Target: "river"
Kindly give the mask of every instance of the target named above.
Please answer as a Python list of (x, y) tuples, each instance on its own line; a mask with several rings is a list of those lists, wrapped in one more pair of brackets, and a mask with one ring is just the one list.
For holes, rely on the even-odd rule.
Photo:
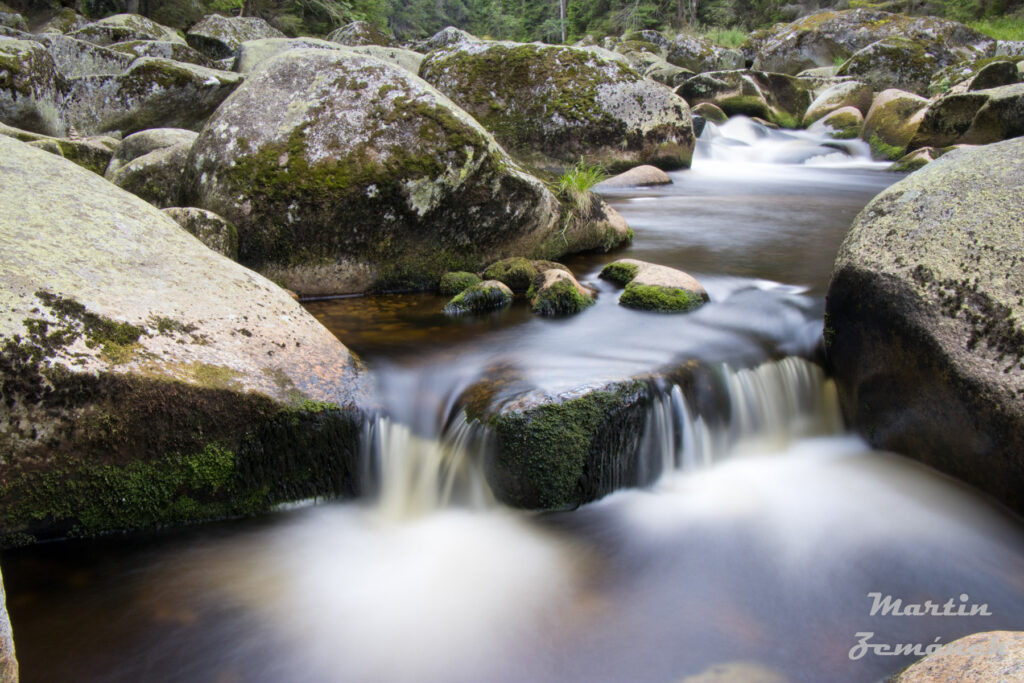
[[(23, 681), (36, 681), (446, 681), (744, 681), (880, 681), (916, 657), (881, 653), (884, 645), (926, 646), (978, 631), (1019, 628), (1024, 617), (1024, 526), (972, 490), (908, 460), (872, 449), (842, 427), (834, 387), (819, 367), (823, 301), (834, 254), (855, 214), (880, 190), (898, 178), (870, 160), (862, 143), (829, 143), (806, 133), (776, 133), (739, 118), (704, 132), (691, 170), (672, 173), (673, 185), (605, 194), (637, 232), (633, 246), (613, 254), (587, 254), (567, 260), (578, 277), (599, 287), (597, 304), (571, 319), (538, 319), (523, 302), (486, 317), (450, 320), (440, 313), (445, 299), (424, 293), (307, 302), (308, 309), (368, 362), (386, 413), (374, 421), (368, 455), (380, 477), (377, 500), (294, 505), (265, 517), (136, 536), (50, 544), (4, 553), (3, 564)], [(716, 395), (698, 405), (669, 383), (651, 408), (644, 437), (644, 455), (664, 474), (651, 488), (619, 491), (578, 510), (539, 515), (508, 510), (494, 504), (476, 467), (488, 435), (464, 423), (458, 398), (475, 383), (499, 374), (517, 378), (495, 401), (512, 402), (524, 391), (564, 391), (581, 384), (648, 373), (685, 359), (712, 379)], [(705, 284), (712, 302), (693, 314), (661, 315), (619, 308), (616, 288), (596, 278), (602, 264), (624, 256), (684, 269)], [(872, 608), (887, 596), (907, 602), (986, 606), (987, 616), (899, 616)]]

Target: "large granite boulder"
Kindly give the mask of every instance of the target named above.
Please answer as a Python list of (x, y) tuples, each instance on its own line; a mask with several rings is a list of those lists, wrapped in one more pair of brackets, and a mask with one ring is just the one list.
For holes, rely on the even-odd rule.
[(190, 46), (212, 59), (223, 59), (236, 56), (239, 46), (246, 41), (271, 38), (285, 38), (286, 35), (259, 17), (226, 17), (214, 14), (208, 16), (190, 28), (186, 36), (186, 40)]
[(414, 74), (418, 74), (424, 56), (417, 52), (396, 47), (384, 47), (377, 45), (367, 45), (346, 47), (339, 43), (310, 38), (280, 39), (264, 39), (244, 42), (240, 47), (234, 66), (235, 71), (245, 74), (257, 69), (265, 61), (280, 54), (291, 50), (312, 48), (336, 50), (340, 49), (377, 58), (402, 67)]
[(119, 52), (129, 56), (133, 60), (140, 57), (150, 57), (188, 63), (210, 68), (215, 67), (215, 62), (188, 45), (179, 42), (167, 41), (141, 41), (129, 41), (110, 45), (109, 50)]
[(24, 543), (42, 538), (138, 528), (252, 513), (282, 501), (355, 490), (360, 419), (352, 405), (362, 395), (361, 372), (345, 347), (278, 286), (202, 245), (161, 211), (78, 166), (4, 136), (0, 139), (0, 301), (6, 314), (0, 318), (0, 429), (5, 436), (0, 468), (0, 546)]
[(111, 49), (59, 34), (42, 34), (35, 39), (44, 45), (54, 61), (54, 66), (63, 77), (69, 79), (97, 75), (117, 75), (126, 71), (136, 57)]
[(832, 66), (838, 57), (845, 60), (858, 51), (877, 41), (890, 38), (905, 38), (927, 46), (931, 52), (941, 51), (944, 61), (953, 57), (972, 58), (991, 56), (996, 48), (994, 40), (957, 22), (933, 17), (914, 17), (863, 8), (843, 11), (826, 11), (803, 17), (791, 23), (776, 26), (753, 33), (743, 48), (754, 61), (753, 69), (795, 74), (810, 68)]
[(368, 45), (391, 46), (392, 42), (389, 36), (366, 21), (355, 21), (336, 29), (327, 35), (327, 40), (346, 46), (364, 46)]
[(69, 33), (72, 38), (104, 46), (127, 41), (146, 40), (184, 42), (183, 38), (174, 29), (160, 24), (146, 17), (135, 14), (118, 14), (101, 19)]
[(859, 50), (843, 63), (837, 72), (837, 76), (850, 76), (868, 85), (877, 91), (893, 88), (909, 91), (921, 95), (926, 94), (934, 72), (943, 65), (939, 58), (923, 44), (913, 39), (898, 37), (891, 37), (871, 44)]
[(124, 138), (117, 146), (105, 170), (105, 174), (113, 174), (121, 167), (135, 159), (155, 151), (176, 145), (185, 144), (191, 145), (199, 134), (194, 131), (175, 128), (155, 128), (138, 132)]
[(892, 677), (889, 683), (992, 683), (1019, 680), (1024, 669), (1024, 631), (988, 631), (965, 636), (943, 646)]
[(811, 103), (804, 114), (803, 123), (805, 127), (843, 107), (854, 107), (860, 111), (862, 115), (866, 115), (871, 106), (874, 92), (871, 86), (857, 81), (845, 81), (825, 88)]
[(887, 89), (876, 95), (865, 117), (862, 136), (871, 146), (876, 155), (895, 160), (904, 155), (925, 116), (929, 103), (927, 99), (914, 94), (896, 89)]
[(594, 49), (501, 42), (473, 42), (431, 52), (423, 62), (420, 75), (470, 113), (488, 129), (506, 149), (523, 160), (541, 167), (562, 168), (583, 158), (590, 163), (599, 163), (614, 171), (646, 163), (670, 170), (690, 165), (694, 137), (688, 104), (666, 87), (646, 79), (625, 64), (606, 57)]
[(618, 228), (611, 220), (603, 228), (592, 221), (573, 221), (542, 182), (520, 170), (479, 124), (425, 82), (394, 65), (345, 50), (306, 49), (286, 52), (265, 63), (222, 105), (201, 132), (190, 157), (191, 193), (187, 203), (214, 211), (239, 227), (239, 260), (303, 295), (339, 294), (381, 288), (433, 289), (442, 273), (455, 270), (475, 271), (497, 258), (513, 255), (548, 257), (579, 249), (594, 230), (616, 236)]
[(59, 110), (66, 86), (45, 46), (34, 41), (0, 37), (0, 73), (4, 74), (0, 82), (0, 122), (17, 128), (48, 135), (63, 135), (64, 127)]
[(740, 51), (719, 47), (705, 36), (684, 33), (676, 36), (669, 44), (665, 50), (665, 58), (671, 64), (688, 69), (696, 73), (744, 68), (745, 61)]
[(932, 103), (927, 110), (910, 144), (911, 149), (926, 146), (943, 147), (955, 144), (985, 144), (1024, 135), (1024, 83), (989, 89), (948, 94)]
[(160, 148), (134, 158), (112, 171), (106, 171), (105, 176), (110, 182), (160, 208), (179, 206), (182, 202), (183, 185), (182, 181), (192, 142), (183, 142), (171, 146)]
[(124, 74), (113, 76), (89, 76), (70, 81), (68, 96), (64, 99), (63, 114), (67, 124), (83, 135), (115, 130), (130, 133), (149, 128), (170, 127), (198, 129), (220, 104), (242, 82), (242, 77), (234, 73), (156, 58), (138, 58)]
[(858, 216), (839, 251), (828, 294), (825, 335), (828, 357), (838, 385), (843, 408), (852, 425), (876, 447), (903, 453), (983, 489), (1018, 512), (1024, 511), (1024, 337), (1020, 326), (1024, 315), (1024, 263), (1019, 254), (1024, 235), (1024, 139), (952, 151), (879, 194)]
[(41, 34), (46, 33), (69, 33), (84, 27), (90, 23), (89, 19), (80, 14), (70, 7), (66, 7), (59, 10), (51, 17), (38, 27), (37, 32)]

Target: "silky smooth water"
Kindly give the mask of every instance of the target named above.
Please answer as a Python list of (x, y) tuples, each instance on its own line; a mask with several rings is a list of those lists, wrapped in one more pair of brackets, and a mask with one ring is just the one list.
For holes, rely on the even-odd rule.
[[(309, 303), (309, 309), (370, 363), (386, 413), (371, 424), (368, 453), (382, 477), (378, 500), (298, 506), (261, 518), (131, 538), (52, 544), (6, 553), (2, 558), (23, 680), (30, 681), (770, 681), (878, 681), (915, 657), (850, 653), (865, 632), (873, 643), (925, 646), (976, 631), (1021, 627), (1024, 620), (1024, 535), (1019, 521), (965, 487), (903, 458), (873, 450), (843, 430), (833, 385), (813, 362), (820, 339), (822, 298), (833, 256), (852, 217), (879, 189), (898, 179), (875, 166), (855, 144), (839, 150), (804, 133), (788, 136), (736, 119), (702, 137), (693, 169), (672, 174), (674, 185), (607, 195), (637, 231), (634, 246), (614, 254), (580, 256), (569, 263), (580, 277), (600, 286), (598, 303), (578, 316), (557, 320), (535, 319), (524, 305), (475, 320), (451, 320), (438, 313), (445, 300), (429, 295), (396, 295)], [(648, 371), (689, 359), (719, 386), (717, 398), (690, 405), (680, 388), (667, 383), (649, 410), (641, 453), (662, 476), (650, 489), (621, 491), (577, 510), (539, 516), (496, 507), (477, 469), (490, 437), (464, 422), (458, 396), (480, 379), (502, 377), (508, 386), (495, 401)], [(713, 301), (696, 313), (679, 316), (648, 314), (616, 306), (617, 289), (596, 279), (601, 264), (625, 255), (683, 268), (705, 282)], [(903, 617), (870, 615), (872, 592), (912, 601), (988, 603), (990, 617)]]

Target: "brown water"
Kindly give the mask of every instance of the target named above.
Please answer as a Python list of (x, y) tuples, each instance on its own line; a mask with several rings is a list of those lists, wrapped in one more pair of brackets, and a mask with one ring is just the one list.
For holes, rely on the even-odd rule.
[[(839, 168), (794, 164), (832, 150), (751, 127), (732, 130), (669, 187), (608, 196), (638, 233), (633, 247), (618, 254), (582, 256), (569, 261), (576, 274), (600, 286), (598, 304), (572, 319), (536, 319), (522, 303), (484, 318), (451, 320), (440, 314), (444, 299), (428, 295), (370, 297), (308, 303), (312, 312), (368, 361), (389, 414), (373, 427), (384, 488), (379, 502), (323, 504), (281, 511), (261, 519), (209, 525), (160, 534), (47, 545), (3, 553), (3, 567), (24, 681), (428, 681), (681, 681), (713, 669), (732, 671), (732, 680), (826, 681), (879, 681), (914, 658), (873, 653), (851, 660), (858, 633), (873, 632), (870, 643), (927, 645), (977, 631), (1024, 627), (1024, 533), (1019, 522), (959, 484), (894, 455), (872, 451), (840, 427), (833, 386), (811, 362), (820, 337), (822, 300), (833, 256), (850, 220), (875, 192), (896, 179), (858, 159), (829, 157)], [(490, 505), (472, 464), (476, 431), (459, 421), (454, 399), (470, 383), (498, 372), (515, 375), (524, 387), (549, 389), (646, 371), (686, 357), (715, 377), (727, 408), (688, 406), (678, 390), (667, 390), (651, 409), (645, 439), (647, 457), (679, 467), (648, 490), (622, 491), (571, 513), (522, 515)], [(594, 277), (602, 264), (623, 254), (686, 269), (705, 282), (713, 302), (694, 314), (666, 317), (617, 307), (617, 290)], [(872, 591), (911, 601), (988, 603), (991, 617), (907, 617), (870, 615)], [(463, 489), (456, 505), (438, 492), (440, 473), (457, 461)]]

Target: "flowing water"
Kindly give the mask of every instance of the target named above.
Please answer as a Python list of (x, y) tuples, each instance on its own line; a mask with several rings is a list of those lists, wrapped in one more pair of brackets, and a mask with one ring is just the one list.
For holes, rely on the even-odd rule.
[[(1021, 627), (1024, 620), (1024, 533), (1019, 522), (966, 488), (910, 461), (874, 450), (843, 430), (833, 385), (816, 364), (829, 266), (852, 216), (878, 191), (898, 178), (874, 165), (858, 142), (835, 146), (806, 134), (778, 133), (738, 118), (702, 136), (692, 170), (673, 173), (673, 185), (606, 195), (637, 231), (634, 246), (615, 254), (585, 255), (569, 261), (577, 276), (599, 287), (598, 303), (577, 317), (555, 320), (535, 318), (523, 304), (473, 320), (449, 320), (439, 313), (445, 299), (429, 295), (395, 295), (310, 302), (308, 308), (369, 362), (386, 415), (372, 421), (366, 455), (381, 479), (377, 500), (291, 507), (266, 517), (140, 537), (46, 545), (4, 554), (3, 566), (24, 681), (73, 681), (878, 681), (915, 658), (857, 651), (858, 642), (925, 646), (976, 631)], [(555, 392), (591, 382), (646, 373), (685, 360), (705, 378), (708, 391), (698, 396), (664, 379), (647, 415), (642, 458), (663, 476), (648, 490), (624, 490), (574, 511), (541, 515), (506, 510), (494, 503), (477, 467), (491, 439), (459, 410), (460, 396), (480, 380), (501, 378), (500, 404), (536, 391)], [(693, 314), (669, 317), (617, 307), (617, 289), (595, 278), (602, 264), (625, 255), (685, 269), (706, 284), (712, 302)], [(988, 604), (989, 617), (873, 616), (871, 592), (918, 603)]]

